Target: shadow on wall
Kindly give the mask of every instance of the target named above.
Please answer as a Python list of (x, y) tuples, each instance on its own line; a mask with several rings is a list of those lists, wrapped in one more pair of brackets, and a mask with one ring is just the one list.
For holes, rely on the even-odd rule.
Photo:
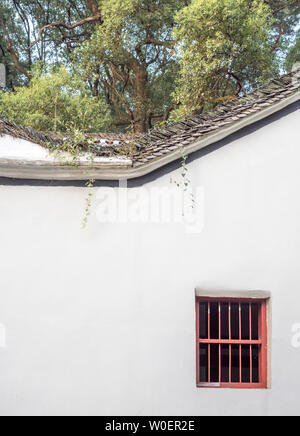
[[(242, 129), (219, 141), (191, 154), (187, 160), (188, 163), (201, 158), (245, 136), (257, 131), (274, 122), (300, 109), (300, 101), (298, 101), (268, 117)], [(85, 187), (85, 181), (54, 181), (15, 179), (0, 177), (0, 185), (15, 186), (29, 186), (72, 187)], [(181, 159), (179, 159), (158, 169), (149, 174), (139, 178), (128, 180), (128, 188), (133, 188), (140, 187), (157, 179), (181, 167)], [(119, 187), (119, 181), (98, 181), (93, 185), (96, 187)]]

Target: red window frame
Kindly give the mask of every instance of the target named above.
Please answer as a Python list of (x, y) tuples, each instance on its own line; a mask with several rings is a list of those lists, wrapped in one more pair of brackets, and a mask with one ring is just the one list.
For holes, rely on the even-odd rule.
[[(226, 388), (249, 389), (266, 389), (268, 384), (267, 377), (268, 354), (267, 350), (268, 346), (267, 339), (267, 301), (262, 299), (232, 298), (218, 298), (196, 297), (196, 341), (197, 387), (202, 388)], [(207, 344), (208, 348), (208, 382), (200, 382), (200, 344)], [(250, 346), (250, 383), (242, 382), (242, 345)], [(218, 345), (219, 378), (219, 382), (211, 382), (210, 366), (211, 360), (211, 345)], [(218, 313), (219, 319), (218, 323), (219, 331), (219, 339), (211, 339), (210, 328), (211, 303), (218, 303)], [(208, 303), (208, 330), (207, 339), (201, 339), (200, 334), (200, 303)], [(221, 382), (221, 375), (222, 356), (221, 349), (222, 345), (229, 345), (229, 382)], [(231, 331), (231, 305), (234, 303), (239, 305), (239, 339), (233, 341)], [(241, 305), (244, 303), (249, 303), (249, 340), (242, 340)], [(232, 366), (232, 346), (239, 346), (239, 382), (235, 383), (231, 382)], [(228, 319), (229, 339), (221, 339), (221, 303), (228, 303)], [(259, 382), (253, 382), (252, 350), (253, 346), (259, 347), (259, 360), (258, 364), (259, 370)], [(258, 304), (258, 340), (252, 340), (252, 328), (251, 324), (253, 303)]]

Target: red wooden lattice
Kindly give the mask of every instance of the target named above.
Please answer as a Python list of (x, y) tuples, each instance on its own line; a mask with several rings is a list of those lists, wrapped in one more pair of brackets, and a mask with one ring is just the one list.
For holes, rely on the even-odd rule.
[(266, 300), (233, 299), (197, 298), (196, 302), (197, 362), (197, 387), (232, 388), (251, 388), (262, 389), (267, 388), (267, 329)]

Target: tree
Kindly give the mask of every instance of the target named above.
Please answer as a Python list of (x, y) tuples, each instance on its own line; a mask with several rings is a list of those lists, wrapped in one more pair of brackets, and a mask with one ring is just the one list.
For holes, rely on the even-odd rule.
[[(30, 71), (37, 61), (45, 66), (52, 64), (56, 64), (60, 62), (69, 62), (71, 53), (74, 45), (80, 43), (90, 36), (92, 29), (90, 25), (83, 29), (79, 27), (71, 31), (68, 31), (62, 27), (51, 28), (51, 34), (44, 32), (39, 36), (40, 29), (54, 22), (64, 22), (66, 26), (70, 25), (75, 21), (83, 21), (90, 13), (84, 0), (2, 0), (0, 7), (0, 52), (1, 62), (5, 64), (8, 71), (8, 76), (12, 79), (8, 81), (10, 89), (23, 83), (27, 84), (31, 77)], [(37, 39), (40, 44), (34, 44)]]
[(180, 11), (177, 15), (177, 22), (176, 35), (180, 45), (182, 57), (180, 76), (176, 97), (182, 104), (181, 112), (201, 111), (209, 105), (213, 105), (220, 101), (236, 97), (244, 90), (260, 83), (277, 72), (275, 52), (272, 48), (273, 37), (272, 32), (272, 21), (270, 8), (261, 1), (235, 0), (194, 0), (190, 5)]
[(174, 14), (187, 2), (176, 0), (159, 0), (155, 2), (148, 0), (107, 0), (99, 2), (101, 13), (101, 24), (97, 26), (91, 39), (85, 42), (76, 52), (76, 62), (80, 65), (87, 80), (94, 85), (94, 94), (104, 93), (108, 102), (113, 106), (116, 125), (133, 125), (136, 132), (144, 132), (153, 125), (154, 121), (167, 119), (173, 106), (171, 96), (174, 86), (174, 77), (177, 73), (178, 65), (174, 56), (174, 48), (175, 42), (173, 34)]
[[(299, 0), (219, 0), (112, 0), (2, 0), (0, 7), (0, 60), (4, 59), (9, 71), (9, 89), (23, 84), (27, 86), (31, 79), (31, 70), (38, 61), (46, 71), (49, 65), (65, 64), (85, 80), (93, 96), (100, 100), (105, 99), (113, 114), (115, 127), (122, 130), (131, 125), (136, 132), (144, 132), (158, 122), (167, 121), (174, 110), (181, 105), (184, 110), (190, 109), (188, 92), (184, 91), (190, 76), (184, 76), (184, 70), (199, 74), (199, 61), (208, 68), (207, 80), (203, 80), (205, 69), (201, 71), (201, 93), (207, 97), (208, 88), (213, 86), (210, 99), (215, 93), (216, 99), (232, 97), (264, 80), (278, 70), (276, 63), (282, 62), (299, 16)], [(230, 65), (230, 78), (221, 71), (217, 83), (212, 78), (219, 74), (218, 68), (213, 69), (206, 56), (212, 56), (213, 48), (199, 43), (201, 38), (216, 44), (215, 54), (226, 63), (230, 57), (229, 50), (234, 49), (234, 66)], [(192, 101), (198, 112), (208, 107), (201, 98)], [(181, 80), (174, 100), (173, 96), (180, 69)], [(201, 51), (194, 50), (195, 58), (188, 46), (189, 42)], [(217, 34), (218, 26), (223, 34), (223, 43)], [(199, 20), (192, 16), (193, 9), (198, 14)], [(189, 33), (196, 35), (197, 40), (193, 41)], [(230, 34), (227, 44), (225, 30)], [(188, 86), (195, 86), (196, 82), (192, 81)], [(202, 12), (196, 9), (201, 4)], [(191, 54), (189, 60), (187, 53), (189, 49)], [(240, 66), (236, 60), (240, 55)], [(251, 48), (250, 38), (254, 42)]]
[(291, 47), (288, 52), (285, 62), (285, 66), (287, 71), (291, 71), (296, 64), (300, 65), (300, 30), (298, 30), (295, 40), (295, 42)]
[(14, 14), (11, 14), (12, 10), (7, 1), (3, 3), (0, 6), (0, 61), (6, 66), (7, 74), (7, 84), (12, 90), (16, 85), (20, 85), (23, 82), (20, 76), (29, 78), (28, 67), (20, 58), (19, 51), (15, 48), (24, 45), (24, 35), (22, 27), (19, 22), (14, 20)]
[(0, 92), (0, 117), (5, 117), (19, 125), (24, 125), (34, 130), (45, 131), (54, 131), (65, 132), (71, 129), (75, 129), (85, 132), (91, 132), (107, 130), (111, 124), (110, 110), (106, 102), (98, 98), (92, 97), (88, 88), (81, 78), (71, 74), (63, 67), (45, 74), (40, 74), (39, 70), (33, 71), (33, 76), (28, 87), (20, 87), (16, 88), (15, 92)]
[(294, 35), (295, 28), (299, 23), (300, 5), (299, 0), (265, 0), (264, 3), (270, 7), (272, 13), (273, 21), (273, 26), (272, 33), (274, 33), (274, 42), (272, 47), (274, 51), (280, 50), (282, 47), (286, 47), (289, 38)]
[[(171, 96), (174, 86), (174, 75), (178, 71), (177, 63), (173, 60), (174, 54), (173, 48), (174, 44), (172, 32), (174, 13), (188, 2), (184, 0), (161, 0), (154, 2), (150, 0), (90, 0), (75, 2), (64, 0), (57, 0), (49, 4), (49, 0), (32, 1), (26, 0), (18, 0), (22, 6), (18, 13), (15, 6), (6, 7), (6, 15), (15, 16), (23, 12), (34, 25), (34, 30), (30, 35), (26, 35), (26, 28), (23, 29), (23, 41), (27, 40), (27, 48), (20, 42), (12, 45), (19, 61), (16, 67), (22, 76), (20, 65), (24, 68), (23, 76), (30, 80), (30, 65), (34, 62), (41, 61), (45, 64), (50, 61), (49, 52), (57, 58), (71, 60), (71, 52), (75, 46), (79, 47), (73, 58), (77, 60), (77, 70), (84, 74), (95, 96), (105, 96), (112, 108), (117, 126), (133, 125), (136, 131), (146, 131), (156, 120), (167, 119), (173, 107)], [(5, 23), (7, 36), (16, 35), (16, 30)], [(74, 2), (78, 7), (80, 13), (75, 14)], [(45, 6), (47, 12), (43, 15), (41, 11)], [(36, 3), (41, 3), (43, 8), (38, 8)], [(67, 47), (60, 50), (60, 46)], [(19, 16), (20, 26), (22, 21)], [(30, 54), (31, 63), (28, 60)]]

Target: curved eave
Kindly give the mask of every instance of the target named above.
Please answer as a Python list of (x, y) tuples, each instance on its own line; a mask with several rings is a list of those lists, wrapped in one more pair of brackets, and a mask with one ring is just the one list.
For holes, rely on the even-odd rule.
[[(101, 162), (91, 165), (87, 163), (80, 163), (76, 166), (64, 165), (60, 162), (54, 161), (45, 162), (45, 161), (32, 160), (4, 159), (0, 157), (0, 177), (20, 179), (69, 181), (95, 179), (96, 180), (111, 180), (132, 179), (144, 176), (182, 157), (182, 150), (179, 148), (163, 157), (157, 158), (146, 164), (136, 167), (132, 165), (130, 161), (110, 162), (105, 163)], [(205, 136), (189, 145), (184, 147), (186, 154), (190, 154), (217, 142), (248, 126), (266, 118), (275, 113), (296, 102), (300, 99), (300, 90), (294, 94), (281, 101), (233, 123), (225, 128), (221, 128), (213, 133)]]

